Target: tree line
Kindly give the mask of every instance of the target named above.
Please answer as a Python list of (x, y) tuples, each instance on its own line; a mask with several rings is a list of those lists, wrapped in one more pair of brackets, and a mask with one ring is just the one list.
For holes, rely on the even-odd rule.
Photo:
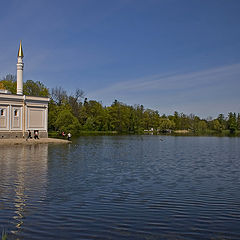
[[(187, 115), (176, 111), (171, 115), (160, 115), (159, 112), (151, 109), (145, 109), (143, 105), (137, 105), (131, 106), (115, 100), (110, 106), (105, 106), (100, 102), (84, 98), (84, 93), (81, 89), (77, 89), (74, 94), (69, 94), (61, 87), (56, 87), (50, 90), (45, 85), (39, 81), (27, 80), (23, 86), (23, 94), (33, 96), (50, 97), (49, 107), (48, 124), (49, 131), (62, 132), (71, 132), (76, 135), (86, 131), (113, 131), (119, 133), (127, 133), (140, 134), (146, 132), (158, 132), (163, 133), (184, 130), (188, 132), (198, 134), (214, 132), (219, 133), (228, 132), (232, 134), (240, 131), (240, 113), (229, 112), (227, 116), (221, 114), (215, 119), (209, 118), (203, 119), (193, 114)], [(11, 93), (16, 94), (16, 76), (9, 74), (0, 80), (0, 89), (5, 89), (10, 91)]]

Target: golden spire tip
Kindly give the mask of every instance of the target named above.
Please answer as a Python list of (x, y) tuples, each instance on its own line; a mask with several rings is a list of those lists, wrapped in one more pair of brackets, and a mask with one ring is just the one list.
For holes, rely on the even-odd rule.
[(22, 46), (22, 42), (20, 39), (20, 44), (18, 53), (18, 57), (22, 57), (23, 58), (24, 57), (23, 52)]

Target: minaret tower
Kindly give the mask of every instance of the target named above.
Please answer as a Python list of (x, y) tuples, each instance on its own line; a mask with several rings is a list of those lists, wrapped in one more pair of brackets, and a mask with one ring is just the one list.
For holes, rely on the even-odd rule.
[(18, 50), (17, 65), (17, 94), (19, 95), (23, 95), (23, 69), (24, 65), (23, 60), (24, 55), (23, 54), (22, 44), (20, 40), (19, 52)]

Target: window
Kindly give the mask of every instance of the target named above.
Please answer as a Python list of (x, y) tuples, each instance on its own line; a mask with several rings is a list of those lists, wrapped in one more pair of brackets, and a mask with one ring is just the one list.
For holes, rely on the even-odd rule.
[(19, 112), (16, 108), (14, 111), (14, 116), (17, 117), (18, 117)]
[(0, 116), (5, 116), (5, 112), (4, 109), (1, 109), (0, 114)]

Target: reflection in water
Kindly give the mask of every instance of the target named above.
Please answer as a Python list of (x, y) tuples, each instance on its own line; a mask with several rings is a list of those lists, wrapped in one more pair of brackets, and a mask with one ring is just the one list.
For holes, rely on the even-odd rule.
[(62, 145), (45, 145), (0, 147), (0, 226), (12, 232), (10, 239), (18, 240), (93, 239), (117, 240), (125, 239), (204, 240), (213, 239), (240, 240), (239, 224), (240, 214), (239, 204), (240, 200), (240, 138), (177, 137), (151, 136), (118, 136), (112, 137), (100, 136), (98, 137), (84, 137), (74, 140), (72, 144)]
[[(1, 171), (1, 175), (0, 180), (2, 181), (7, 180), (5, 185), (9, 185), (11, 180), (13, 187), (14, 185), (13, 191), (9, 197), (12, 197), (12, 199), (7, 199), (12, 202), (14, 206), (14, 214), (9, 221), (17, 227), (10, 232), (16, 235), (20, 231), (24, 222), (24, 218), (31, 215), (34, 211), (34, 206), (38, 200), (40, 203), (45, 197), (47, 177), (47, 165), (48, 149), (48, 145), (42, 144), (44, 145), (38, 145), (16, 146), (15, 147), (9, 146), (1, 147), (0, 151), (2, 157), (0, 163)], [(0, 185), (0, 189), (3, 194), (0, 199), (4, 199), (4, 195), (6, 190), (5, 186)]]

